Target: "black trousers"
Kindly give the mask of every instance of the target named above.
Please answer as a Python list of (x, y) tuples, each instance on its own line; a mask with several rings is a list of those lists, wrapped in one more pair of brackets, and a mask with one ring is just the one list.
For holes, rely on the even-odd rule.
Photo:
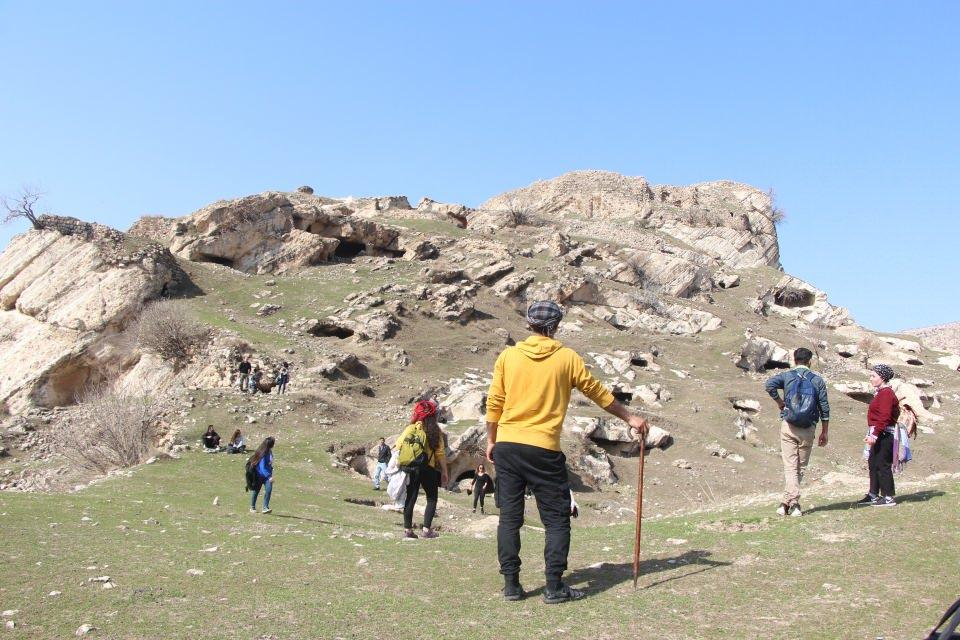
[(473, 502), (473, 509), (476, 510), (478, 502), (482, 511), (484, 509), (485, 487), (482, 487), (474, 491)]
[(565, 455), (561, 452), (523, 444), (506, 442), (496, 444), (493, 454), (497, 477), (496, 487), (497, 503), (500, 509), (497, 537), (500, 574), (514, 575), (520, 572), (520, 530), (524, 521), (525, 492), (528, 487), (532, 490), (546, 534), (544, 552), (545, 572), (548, 583), (559, 580), (566, 569), (570, 542), (570, 494)]
[(872, 446), (870, 452), (868, 462), (870, 477), (870, 487), (869, 491), (872, 495), (895, 496), (895, 488), (892, 469), (894, 435), (884, 431)]
[(414, 507), (417, 500), (420, 488), (422, 487), (427, 499), (423, 524), (423, 528), (430, 528), (435, 515), (438, 496), (438, 490), (441, 478), (440, 471), (428, 466), (421, 468), (418, 472), (408, 473), (409, 481), (407, 487), (403, 513), (404, 529), (412, 529)]

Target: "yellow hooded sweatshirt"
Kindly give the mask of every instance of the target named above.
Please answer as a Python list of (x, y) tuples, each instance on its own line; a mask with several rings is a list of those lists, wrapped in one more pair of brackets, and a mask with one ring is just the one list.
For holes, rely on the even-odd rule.
[(539, 335), (532, 335), (525, 340), (503, 351), (496, 360), (492, 382), (488, 393), (486, 420), (498, 424), (496, 441), (522, 443), (560, 452), (560, 436), (572, 389), (576, 388), (602, 408), (608, 407), (614, 400), (613, 395), (587, 371), (582, 358), (574, 351), (554, 339)]

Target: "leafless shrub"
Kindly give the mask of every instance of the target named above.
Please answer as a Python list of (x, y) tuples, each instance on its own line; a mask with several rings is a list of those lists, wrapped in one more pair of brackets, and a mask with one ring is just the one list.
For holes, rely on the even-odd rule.
[(138, 329), (138, 343), (144, 350), (154, 353), (178, 366), (185, 364), (193, 355), (197, 353), (209, 342), (212, 332), (209, 327), (190, 318), (188, 311), (182, 303), (170, 299), (149, 304), (141, 314)]
[(12, 222), (18, 219), (25, 218), (31, 223), (34, 229), (42, 229), (43, 225), (39, 220), (39, 214), (35, 210), (36, 205), (43, 194), (35, 189), (24, 186), (17, 195), (12, 197), (4, 196), (0, 199), (0, 205), (5, 211), (3, 222), (5, 224)]
[(639, 258), (635, 256), (628, 259), (626, 263), (630, 270), (635, 276), (638, 286), (647, 291), (650, 291), (656, 294), (660, 292), (662, 288), (660, 283), (650, 276), (643, 261)]
[(884, 345), (875, 337), (871, 335), (867, 335), (860, 340), (857, 344), (858, 350), (862, 363), (866, 366), (870, 366), (870, 360), (880, 353)]
[(787, 215), (783, 209), (776, 204), (776, 195), (775, 190), (772, 188), (768, 190), (767, 194), (770, 200), (770, 209), (768, 215), (770, 219), (775, 225), (779, 225), (786, 219)]
[(59, 442), (62, 454), (67, 458), (81, 467), (101, 473), (138, 464), (144, 461), (152, 450), (162, 415), (162, 404), (156, 397), (146, 393), (103, 386), (87, 387), (80, 395), (77, 404), (59, 431)]
[(818, 361), (822, 363), (829, 352), (832, 329), (822, 318), (810, 323), (811, 341), (813, 349)]
[(534, 224), (535, 218), (530, 207), (514, 197), (507, 197), (506, 206), (504, 210), (507, 215), (510, 226), (515, 227)]

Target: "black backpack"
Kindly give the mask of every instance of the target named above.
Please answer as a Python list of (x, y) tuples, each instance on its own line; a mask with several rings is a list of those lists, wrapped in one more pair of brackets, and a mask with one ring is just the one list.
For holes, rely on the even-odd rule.
[(258, 473), (256, 464), (251, 464), (252, 457), (245, 463), (245, 473), (246, 491), (254, 491), (258, 489), (262, 483), (259, 473)]
[[(943, 616), (940, 621), (925, 640), (960, 640), (960, 634), (956, 631), (960, 625), (960, 600), (956, 600)], [(939, 633), (936, 629), (940, 629)]]

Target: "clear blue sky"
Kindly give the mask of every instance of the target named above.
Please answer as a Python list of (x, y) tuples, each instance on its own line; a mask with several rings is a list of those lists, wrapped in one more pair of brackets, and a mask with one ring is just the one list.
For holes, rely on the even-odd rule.
[[(125, 228), (142, 214), (184, 215), (216, 199), (308, 184), (327, 196), (402, 194), (475, 204), (496, 193), (576, 169), (606, 169), (674, 185), (726, 178), (775, 189), (789, 219), (780, 229), (785, 270), (815, 283), (868, 327), (889, 330), (960, 320), (955, 249), (960, 232), (955, 201), (960, 144), (960, 2), (736, 2), (732, 3), (508, 2), (12, 2), (0, 2), (0, 192), (9, 193), (25, 182), (41, 186), (52, 211)], [(23, 225), (0, 228), (2, 246)]]

